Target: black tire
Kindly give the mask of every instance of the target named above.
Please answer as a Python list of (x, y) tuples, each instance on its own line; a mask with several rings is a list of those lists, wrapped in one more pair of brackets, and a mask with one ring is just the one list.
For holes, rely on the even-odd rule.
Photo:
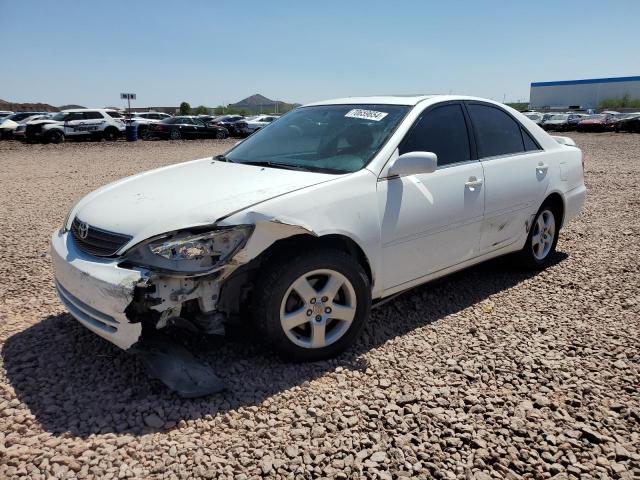
[(226, 137), (225, 133), (221, 130), (217, 130), (215, 136), (216, 139), (222, 139), (226, 138)]
[[(335, 356), (350, 346), (361, 332), (369, 316), (371, 305), (371, 294), (369, 280), (363, 269), (352, 257), (341, 251), (332, 249), (318, 249), (275, 257), (267, 263), (260, 274), (252, 304), (253, 319), (259, 331), (269, 346), (275, 349), (285, 359), (298, 362), (322, 360)], [(340, 321), (327, 318), (323, 331), (330, 337), (332, 332), (342, 335), (324, 347), (319, 348), (299, 346), (290, 338), (281, 323), (281, 308), (286, 308), (285, 294), (288, 302), (298, 296), (289, 291), (301, 276), (319, 270), (328, 270), (343, 276), (349, 283), (355, 298), (355, 314), (351, 323), (341, 327)], [(304, 312), (309, 318), (309, 322), (296, 328), (311, 331), (314, 327), (316, 310), (312, 315), (309, 303), (304, 303), (298, 298), (299, 305), (294, 307), (298, 311), (310, 308)], [(318, 303), (313, 306), (325, 312), (328, 305), (337, 310), (335, 301), (318, 297)], [(345, 292), (346, 282), (338, 291), (336, 299)], [(343, 328), (345, 333), (339, 333)]]
[(178, 140), (182, 139), (182, 134), (180, 130), (176, 128), (175, 128), (171, 130), (169, 135), (169, 139), (174, 140)]
[(104, 130), (103, 134), (103, 138), (107, 141), (117, 141), (119, 137), (120, 133), (117, 128), (109, 127)]
[(47, 132), (44, 136), (45, 143), (50, 143), (57, 144), (62, 143), (65, 141), (65, 137), (64, 133), (59, 130), (55, 129)]
[[(529, 232), (525, 245), (518, 255), (520, 264), (525, 268), (531, 270), (541, 270), (549, 266), (557, 245), (560, 233), (561, 215), (556, 206), (549, 202), (545, 202), (538, 211)], [(539, 223), (540, 217), (544, 218), (547, 214), (551, 214), (553, 218), (553, 235), (548, 248), (540, 249), (540, 243), (533, 239), (539, 235), (545, 235), (540, 230)]]
[(148, 127), (145, 125), (139, 125), (137, 131), (137, 135), (139, 139), (143, 139), (144, 140), (148, 139)]

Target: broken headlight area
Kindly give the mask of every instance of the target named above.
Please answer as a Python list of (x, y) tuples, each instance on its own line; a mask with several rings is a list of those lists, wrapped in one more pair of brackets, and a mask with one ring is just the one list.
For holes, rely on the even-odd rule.
[(212, 272), (222, 267), (245, 245), (253, 230), (253, 225), (241, 225), (230, 227), (220, 227), (206, 231), (182, 231), (164, 235), (145, 242), (135, 247), (125, 255), (126, 263), (141, 266), (159, 271), (187, 275), (198, 275)]

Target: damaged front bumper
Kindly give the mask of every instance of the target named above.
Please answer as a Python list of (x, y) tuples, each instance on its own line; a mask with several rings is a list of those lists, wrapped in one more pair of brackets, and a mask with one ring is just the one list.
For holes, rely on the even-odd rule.
[(135, 287), (148, 278), (150, 272), (139, 269), (126, 269), (118, 267), (119, 259), (90, 257), (76, 248), (68, 234), (57, 231), (52, 234), (51, 245), (51, 254), (54, 268), (55, 284), (60, 299), (72, 316), (88, 329), (126, 351), (140, 339), (142, 332), (141, 322), (132, 323), (126, 315), (125, 311), (133, 299)]

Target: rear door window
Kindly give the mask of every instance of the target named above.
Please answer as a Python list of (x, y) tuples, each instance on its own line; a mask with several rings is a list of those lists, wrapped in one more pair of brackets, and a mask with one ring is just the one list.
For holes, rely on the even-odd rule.
[(84, 112), (84, 118), (87, 119), (102, 119), (104, 118), (102, 114), (99, 112), (95, 111), (91, 111), (89, 112)]
[(437, 162), (439, 166), (469, 161), (471, 157), (467, 127), (461, 104), (452, 104), (436, 107), (427, 111), (421, 116), (402, 142), (399, 148), (400, 154), (416, 151), (434, 152), (438, 158)]
[(520, 125), (509, 115), (497, 107), (479, 104), (468, 104), (468, 110), (473, 123), (480, 158), (483, 158), (520, 153), (525, 151), (523, 136)]

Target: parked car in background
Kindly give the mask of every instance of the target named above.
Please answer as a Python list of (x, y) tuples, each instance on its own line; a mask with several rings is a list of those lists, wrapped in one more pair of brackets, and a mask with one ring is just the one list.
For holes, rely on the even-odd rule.
[(60, 229), (53, 232), (51, 254), (57, 291), (65, 307), (84, 326), (123, 349), (144, 344), (147, 334), (161, 334), (170, 325), (187, 325), (205, 333), (221, 321), (259, 330), (258, 338), (291, 360), (306, 361), (332, 357), (352, 345), (367, 323), (372, 305), (400, 292), (498, 256), (515, 252), (524, 266), (539, 270), (551, 264), (561, 229), (580, 212), (586, 196), (581, 152), (568, 137), (552, 137), (520, 113), (499, 103), (472, 97), (435, 95), (347, 98), (315, 103), (298, 108), (220, 155), (165, 167), (112, 183), (84, 197), (71, 209)]
[(248, 133), (241, 127), (243, 126), (238, 123), (245, 120), (245, 117), (241, 115), (224, 115), (213, 118), (209, 123), (223, 127), (228, 131), (230, 136), (242, 136)]
[(206, 124), (201, 120), (194, 116), (177, 116), (169, 118), (148, 126), (148, 138), (156, 138), (178, 140), (184, 138), (216, 138), (220, 139), (227, 138), (229, 134), (228, 130), (220, 125)]
[(568, 129), (568, 124), (569, 114), (554, 114), (547, 119), (542, 121), (540, 125), (543, 129), (548, 130), (553, 130), (562, 131)]
[(160, 112), (141, 112), (133, 114), (127, 121), (128, 124), (137, 126), (137, 133), (138, 137), (142, 138), (146, 138), (148, 134), (148, 129), (149, 125), (154, 124), (166, 119), (172, 118), (172, 116), (168, 114)]
[(51, 118), (55, 113), (47, 113), (45, 114), (41, 114), (28, 117), (19, 122), (17, 126), (13, 132), (13, 139), (24, 139), (26, 134), (26, 126), (32, 121)]
[(568, 119), (568, 130), (575, 130), (579, 122), (591, 116), (591, 114), (581, 113), (571, 113)]
[(522, 114), (525, 116), (535, 123), (539, 125), (542, 123), (544, 116), (542, 113), (534, 112), (526, 112)]
[(614, 126), (614, 130), (617, 132), (635, 132), (640, 133), (640, 112), (634, 112), (636, 113), (627, 114), (620, 118), (618, 118)]
[(243, 120), (236, 121), (237, 129), (240, 133), (245, 135), (249, 135), (269, 124), (278, 118), (280, 116), (272, 115), (258, 115), (256, 116), (248, 117)]
[(19, 112), (8, 116), (0, 120), (0, 139), (5, 139), (12, 138), (14, 130), (15, 130), (20, 122), (25, 119), (31, 116), (44, 114), (47, 112)]
[(8, 116), (13, 114), (15, 112), (11, 111), (1, 111), (0, 109), (0, 120), (2, 120), (4, 118), (8, 117)]
[(47, 143), (59, 143), (68, 138), (90, 138), (96, 140), (106, 139), (112, 141), (117, 140), (125, 130), (125, 126), (122, 115), (118, 111), (107, 109), (72, 109), (60, 112), (48, 119), (38, 120), (29, 122), (25, 131), (26, 140), (31, 142), (40, 141)]
[(577, 123), (589, 116), (585, 114), (561, 113), (551, 115), (548, 119), (544, 120), (541, 126), (546, 130), (553, 131), (567, 131), (573, 129)]
[(604, 113), (592, 115), (580, 121), (576, 127), (577, 131), (584, 132), (602, 132), (608, 130), (612, 130), (616, 122), (616, 118), (614, 114), (610, 113)]

